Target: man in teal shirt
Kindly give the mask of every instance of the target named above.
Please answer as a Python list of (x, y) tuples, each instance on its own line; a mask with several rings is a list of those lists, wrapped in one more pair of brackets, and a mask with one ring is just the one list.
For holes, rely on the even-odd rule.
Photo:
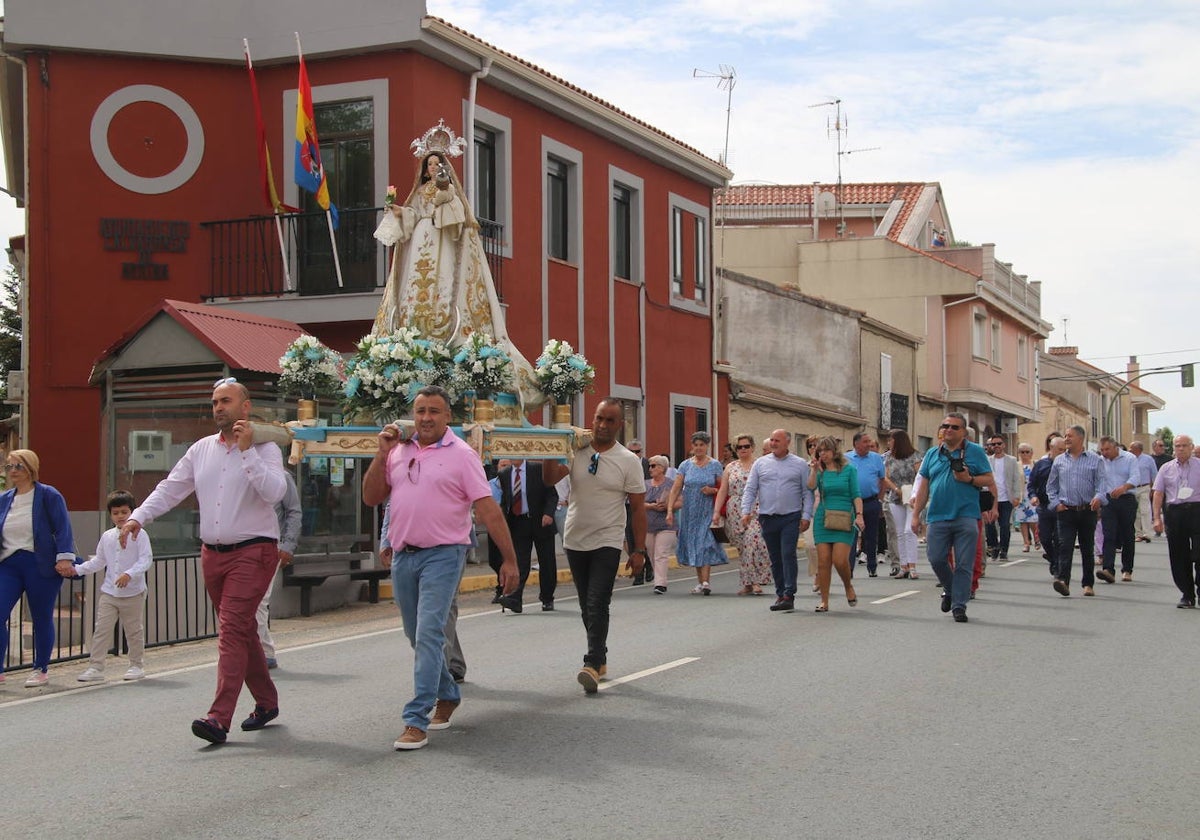
[[(952, 611), (956, 622), (967, 622), (966, 608), (970, 597), (976, 545), (979, 538), (979, 492), (986, 489), (994, 492), (994, 482), (989, 458), (982, 447), (967, 440), (967, 424), (964, 415), (950, 412), (940, 425), (944, 443), (926, 453), (920, 469), (923, 480), (914, 503), (912, 526), (915, 532), (921, 513), (928, 502), (927, 525), (927, 554), (930, 564), (943, 587), (942, 612)], [(992, 509), (982, 515), (984, 521), (994, 521), (998, 512), (994, 502)], [(955, 564), (952, 570), (948, 559), (951, 548), (954, 553)]]

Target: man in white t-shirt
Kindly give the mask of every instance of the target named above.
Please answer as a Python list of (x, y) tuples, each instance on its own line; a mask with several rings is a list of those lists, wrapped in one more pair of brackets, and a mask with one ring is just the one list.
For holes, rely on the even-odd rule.
[(593, 419), (591, 444), (576, 452), (570, 466), (546, 461), (543, 466), (544, 481), (549, 485), (569, 475), (571, 486), (563, 543), (577, 592), (589, 647), (576, 678), (588, 694), (597, 693), (599, 680), (607, 673), (607, 642), (611, 596), (619, 567), (622, 545), (625, 540), (626, 504), (628, 500), (634, 544), (630, 546), (629, 563), (636, 576), (645, 564), (646, 515), (644, 503), (645, 485), (640, 458), (622, 446), (617, 437), (624, 421), (621, 403), (610, 396), (598, 404)]

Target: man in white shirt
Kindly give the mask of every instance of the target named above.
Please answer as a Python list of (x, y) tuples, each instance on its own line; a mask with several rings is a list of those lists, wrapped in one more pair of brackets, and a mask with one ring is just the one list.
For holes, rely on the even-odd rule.
[(280, 449), (273, 443), (256, 443), (250, 421), (251, 403), (247, 389), (232, 378), (222, 378), (213, 385), (212, 412), (219, 433), (197, 440), (120, 529), (121, 546), (131, 537), (136, 540), (142, 528), (195, 493), (200, 511), (201, 560), (206, 588), (218, 618), (217, 692), (207, 716), (192, 722), (192, 733), (214, 744), (225, 743), (243, 683), (249, 689), (257, 705), (241, 726), (246, 732), (261, 729), (279, 715), (278, 697), (257, 632), (256, 610), (273, 579), (279, 563), (278, 543), (279, 525), (274, 506), (285, 496), (286, 484)]
[(986, 535), (988, 547), (988, 556), (994, 559), (1007, 559), (1012, 531), (1012, 516), (1014, 507), (1024, 499), (1025, 493), (1024, 475), (1017, 457), (1006, 454), (1006, 441), (1001, 435), (993, 435), (985, 446), (992, 468), (999, 511), (995, 522), (986, 525)]
[(1136, 530), (1136, 540), (1142, 542), (1150, 542), (1153, 531), (1152, 520), (1151, 489), (1157, 475), (1158, 467), (1153, 457), (1145, 452), (1143, 444), (1135, 440), (1129, 444), (1129, 451), (1136, 457), (1137, 467), (1135, 478), (1134, 494), (1137, 501)]

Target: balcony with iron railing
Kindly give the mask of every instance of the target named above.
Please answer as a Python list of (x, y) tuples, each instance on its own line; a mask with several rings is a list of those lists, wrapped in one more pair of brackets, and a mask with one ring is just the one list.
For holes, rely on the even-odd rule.
[(909, 395), (889, 392), (882, 392), (880, 400), (880, 416), (879, 429), (883, 430), (894, 429), (909, 430)]
[[(209, 235), (210, 285), (206, 300), (290, 295), (311, 296), (369, 292), (385, 286), (387, 266), (381, 245), (373, 236), (383, 207), (339, 210), (339, 227), (334, 233), (342, 279), (339, 287), (327, 219), (323, 212), (285, 214), (206, 222), (199, 225)], [(480, 220), (480, 235), (498, 297), (503, 301), (503, 225), (489, 220)]]

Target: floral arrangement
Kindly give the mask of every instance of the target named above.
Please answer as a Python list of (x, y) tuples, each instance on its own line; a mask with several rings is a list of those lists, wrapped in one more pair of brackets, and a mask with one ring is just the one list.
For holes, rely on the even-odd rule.
[(450, 372), (447, 390), (460, 395), (463, 391), (474, 390), (479, 397), (488, 398), (494, 394), (511, 390), (513, 383), (513, 366), (512, 359), (505, 350), (493, 341), (490, 335), (480, 332), (473, 332), (464, 345), (459, 347), (452, 358), (453, 368)]
[(312, 335), (303, 334), (292, 343), (278, 362), (281, 372), (277, 387), (285, 394), (294, 394), (304, 398), (313, 398), (333, 395), (342, 388), (341, 368), (342, 360), (340, 355), (326, 346)]
[(427, 385), (439, 385), (450, 390), (453, 367), (449, 350), (443, 342), (424, 338), (415, 330), (403, 327), (388, 335), (367, 335), (357, 343), (355, 355), (346, 363), (346, 380), (344, 389), (343, 412), (349, 415), (365, 412), (373, 415), (376, 420), (390, 422), (403, 414), (419, 389)]
[(385, 195), (384, 202), (385, 206), (390, 208), (396, 203), (398, 195), (397, 188), (393, 185), (388, 185)]
[(584, 356), (575, 352), (569, 343), (554, 338), (546, 346), (543, 352), (536, 361), (534, 375), (542, 392), (556, 404), (564, 404), (569, 402), (576, 396), (586, 390), (591, 390), (595, 376), (595, 369)]

